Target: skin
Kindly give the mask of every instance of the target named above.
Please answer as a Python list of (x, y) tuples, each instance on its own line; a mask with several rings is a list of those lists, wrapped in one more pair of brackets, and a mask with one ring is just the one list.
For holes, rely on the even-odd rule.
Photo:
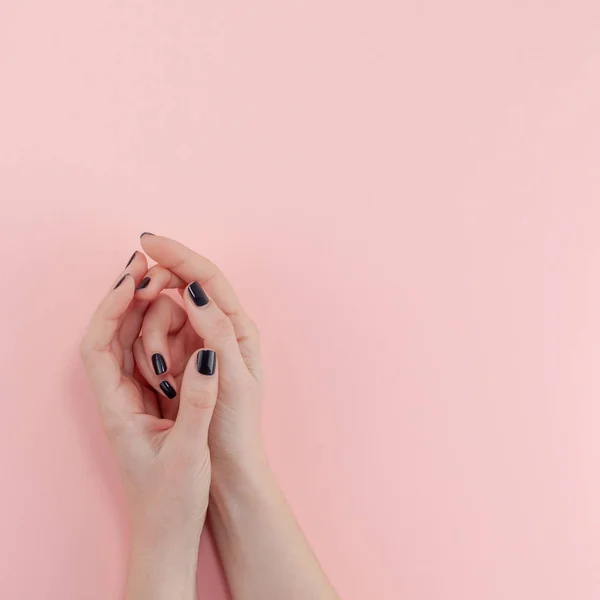
[[(138, 252), (126, 269), (127, 276), (116, 289), (111, 289), (94, 314), (81, 346), (82, 358), (99, 402), (103, 422), (123, 475), (132, 526), (132, 546), (127, 592), (127, 600), (197, 598), (196, 573), (199, 540), (208, 513), (234, 600), (326, 600), (338, 598), (306, 541), (270, 470), (263, 447), (260, 423), (263, 383), (258, 329), (242, 307), (230, 283), (213, 263), (170, 238), (146, 234), (140, 239), (145, 253), (158, 264), (149, 269), (144, 255)], [(200, 374), (195, 367), (199, 348), (210, 348), (216, 352), (218, 368), (213, 376)], [(204, 307), (194, 305), (186, 288), (191, 282), (199, 282), (210, 300)], [(168, 367), (165, 373), (156, 376), (151, 363), (152, 354), (161, 353)], [(177, 390), (177, 397), (169, 400), (158, 386), (165, 379)], [(181, 305), (162, 292), (171, 287), (181, 292)], [(143, 277), (151, 277), (148, 287), (135, 291)]]

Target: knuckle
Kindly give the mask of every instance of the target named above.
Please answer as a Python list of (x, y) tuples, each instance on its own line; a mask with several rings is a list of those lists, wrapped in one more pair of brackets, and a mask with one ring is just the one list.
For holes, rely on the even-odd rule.
[(79, 353), (82, 360), (86, 362), (91, 352), (91, 345), (87, 337), (82, 338), (79, 344)]
[(103, 426), (108, 438), (112, 441), (119, 439), (123, 434), (126, 429), (126, 424), (120, 416), (112, 409), (104, 403), (100, 401), (99, 406), (99, 410)]
[(155, 301), (154, 305), (157, 310), (160, 309), (164, 309), (170, 307), (171, 302), (172, 302), (169, 296), (164, 295), (160, 295)]
[(214, 407), (216, 400), (213, 393), (209, 390), (197, 390), (191, 393), (190, 393), (187, 399), (190, 406), (194, 409), (201, 411), (211, 410)]
[(167, 296), (161, 294), (151, 305), (146, 313), (143, 324), (146, 330), (149, 329), (154, 328), (156, 319), (160, 319), (169, 309), (169, 300)]
[(242, 357), (244, 361), (248, 366), (252, 365), (254, 367), (260, 364), (261, 358), (260, 349), (252, 345), (246, 344), (240, 345), (240, 350)]
[(143, 338), (141, 337), (137, 337), (134, 341), (133, 346), (133, 350), (134, 352), (138, 352), (142, 350), (143, 348)]
[(256, 322), (251, 319), (249, 319), (248, 324), (248, 336), (253, 338), (259, 341), (261, 336), (260, 330)]
[(233, 336), (233, 327), (231, 322), (227, 316), (223, 315), (217, 318), (214, 322), (212, 326), (212, 332), (215, 338), (220, 339), (227, 339)]

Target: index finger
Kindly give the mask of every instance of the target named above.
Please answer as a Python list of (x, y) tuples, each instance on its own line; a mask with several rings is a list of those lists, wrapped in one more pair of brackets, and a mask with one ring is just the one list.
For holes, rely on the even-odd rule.
[[(135, 282), (132, 274), (126, 274), (116, 288), (110, 291), (95, 311), (80, 346), (81, 356), (93, 388), (101, 404), (105, 404), (108, 400), (114, 396), (122, 381), (122, 368), (114, 350), (115, 341), (125, 315), (134, 295)], [(121, 412), (125, 409), (130, 413), (132, 407), (121, 406), (120, 402), (114, 407), (117, 412)]]
[(174, 273), (182, 279), (186, 285), (194, 281), (198, 281), (202, 287), (208, 290), (211, 296), (227, 316), (232, 317), (244, 311), (232, 286), (217, 266), (205, 257), (198, 254), (189, 248), (178, 242), (166, 237), (146, 233), (141, 236), (141, 244), (144, 250), (153, 260)]
[(141, 243), (144, 250), (151, 258), (174, 273), (187, 283), (197, 281), (207, 292), (221, 310), (231, 321), (243, 357), (250, 371), (257, 377), (260, 373), (260, 347), (258, 329), (243, 308), (231, 284), (217, 266), (208, 259), (198, 254), (182, 244), (169, 238), (152, 234), (142, 234)]

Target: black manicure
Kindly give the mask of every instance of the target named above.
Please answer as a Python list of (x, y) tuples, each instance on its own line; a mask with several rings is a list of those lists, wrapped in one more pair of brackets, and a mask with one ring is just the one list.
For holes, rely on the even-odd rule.
[(171, 399), (175, 398), (177, 394), (175, 390), (170, 384), (168, 381), (163, 381), (159, 384), (161, 389), (168, 398)]
[(122, 283), (129, 274), (125, 274), (117, 283), (114, 287), (113, 289), (117, 289)]
[(156, 353), (152, 355), (151, 359), (154, 370), (157, 375), (163, 374), (167, 369), (166, 363), (164, 358), (160, 353)]
[(137, 252), (138, 251), (135, 251), (127, 263), (125, 268), (127, 268), (132, 262), (136, 256)]
[(149, 232), (143, 232), (140, 236), (140, 238), (144, 236), (145, 235), (154, 235), (153, 233)]
[(144, 277), (136, 289), (136, 291), (139, 290), (141, 290), (147, 287), (149, 284), (151, 280), (151, 278), (149, 277)]
[(192, 300), (196, 306), (201, 307), (206, 305), (209, 301), (208, 297), (198, 282), (194, 282), (189, 285), (188, 290), (189, 295)]
[(198, 352), (197, 359), (197, 365), (196, 363), (197, 371), (201, 374), (211, 376), (215, 373), (216, 361), (216, 353), (212, 350), (203, 349)]

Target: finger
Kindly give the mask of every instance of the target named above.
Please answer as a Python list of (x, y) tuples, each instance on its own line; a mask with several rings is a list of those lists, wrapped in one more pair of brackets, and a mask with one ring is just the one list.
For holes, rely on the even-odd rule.
[(146, 380), (147, 384), (155, 390), (158, 396), (162, 414), (166, 418), (174, 419), (178, 408), (177, 384), (174, 378), (171, 374), (165, 374), (159, 376), (155, 374), (147, 355), (144, 345), (144, 341), (143, 337), (138, 337), (134, 343), (133, 348), (133, 353), (136, 365), (142, 377)]
[(136, 297), (145, 300), (155, 300), (164, 289), (183, 288), (186, 284), (181, 278), (168, 269), (158, 264), (153, 266), (146, 272), (136, 288)]
[(114, 289), (123, 278), (124, 276), (128, 274), (132, 276), (134, 280), (135, 287), (137, 287), (148, 269), (146, 256), (141, 252), (135, 251), (126, 263), (125, 267), (121, 273), (113, 283), (110, 289)]
[(241, 353), (248, 368), (256, 378), (261, 378), (260, 343), (258, 329), (243, 308), (232, 286), (216, 265), (206, 258), (194, 252), (185, 246), (171, 239), (165, 237), (147, 234), (142, 234), (141, 243), (147, 254), (159, 264), (169, 269), (187, 283), (196, 281), (204, 288), (221, 310), (231, 321)]
[(139, 370), (136, 365), (134, 372), (133, 377), (140, 387), (144, 407), (146, 414), (154, 416), (160, 419), (162, 415), (158, 400), (158, 394), (151, 388), (149, 386), (147, 382)]
[(141, 251), (135, 251), (125, 266), (124, 272), (130, 273), (134, 278), (136, 286), (137, 287), (148, 270), (148, 262), (146, 256)]
[[(140, 333), (144, 315), (149, 304), (149, 302), (142, 300), (134, 299), (122, 321), (119, 333), (119, 339), (121, 346), (123, 357), (123, 371), (128, 375), (132, 376), (134, 372), (134, 363), (132, 349), (133, 343)], [(126, 266), (126, 271), (132, 275), (137, 286), (142, 279), (143, 275), (147, 272), (147, 259), (143, 253), (136, 251), (129, 260)]]
[(119, 385), (122, 377), (121, 365), (113, 350), (113, 343), (119, 331), (123, 317), (133, 298), (135, 285), (133, 277), (129, 274), (125, 274), (100, 304), (92, 317), (85, 335), (80, 345), (80, 350), (83, 361), (93, 387), (101, 401), (107, 401)]
[(219, 356), (221, 367), (221, 377), (226, 378), (229, 384), (249, 374), (240, 352), (232, 323), (215, 302), (213, 302), (202, 288), (198, 282), (193, 282), (187, 288), (183, 295), (185, 308), (190, 324), (196, 332), (204, 341), (204, 345), (215, 349)]
[(133, 355), (133, 345), (140, 333), (144, 316), (149, 305), (148, 301), (139, 301), (134, 298), (127, 313), (122, 322), (119, 334), (119, 338), (122, 355), (122, 369), (124, 373), (130, 376), (134, 374), (135, 363)]
[(172, 434), (186, 447), (193, 451), (204, 448), (208, 441), (209, 426), (217, 399), (218, 385), (216, 353), (211, 349), (201, 349), (190, 358), (182, 379), (179, 410)]
[(142, 327), (142, 335), (144, 342), (144, 349), (156, 376), (163, 376), (172, 367), (171, 354), (167, 338), (170, 333), (177, 333), (185, 324), (187, 317), (185, 310), (169, 297), (162, 294), (149, 307), (144, 317)]

